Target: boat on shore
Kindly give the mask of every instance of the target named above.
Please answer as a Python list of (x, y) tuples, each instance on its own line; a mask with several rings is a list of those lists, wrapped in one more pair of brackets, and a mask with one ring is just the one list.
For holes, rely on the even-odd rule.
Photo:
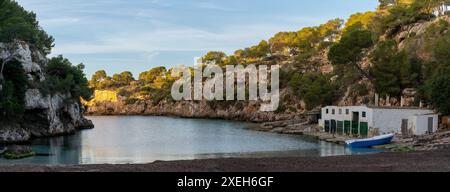
[(358, 139), (346, 141), (347, 146), (351, 148), (370, 148), (375, 146), (384, 145), (391, 143), (395, 135), (393, 134), (388, 134), (384, 135), (378, 136), (372, 138), (364, 139)]

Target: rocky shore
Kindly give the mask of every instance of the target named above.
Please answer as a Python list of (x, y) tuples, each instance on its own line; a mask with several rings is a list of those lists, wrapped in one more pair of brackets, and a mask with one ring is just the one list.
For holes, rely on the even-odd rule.
[(0, 43), (0, 59), (11, 58), (19, 64), (21, 64), (28, 78), (28, 84), (25, 95), (25, 111), (23, 115), (23, 121), (18, 122), (4, 121), (0, 122), (0, 144), (5, 144), (26, 142), (34, 137), (41, 137), (61, 135), (74, 133), (76, 130), (83, 129), (93, 128), (93, 123), (85, 118), (82, 113), (83, 107), (79, 101), (79, 98), (75, 98), (69, 93), (57, 93), (45, 95), (41, 94), (39, 87), (39, 83), (45, 80), (45, 70), (49, 60), (40, 52), (31, 48), (26, 42), (16, 41), (12, 43)]
[(343, 156), (329, 157), (298, 157), (276, 158), (246, 158), (224, 159), (195, 160), (189, 161), (156, 162), (149, 164), (133, 165), (129, 164), (121, 165), (83, 165), (61, 166), (14, 165), (0, 165), (0, 172), (446, 172), (450, 171), (450, 159), (448, 156), (450, 153), (450, 148), (440, 150), (411, 152), (391, 153), (384, 153), (369, 155)]
[[(94, 99), (88, 102), (83, 102), (87, 107), (86, 115), (136, 115), (159, 116), (172, 116), (188, 118), (198, 118), (219, 119), (243, 121), (260, 122), (279, 121), (293, 119), (298, 119), (302, 117), (300, 111), (292, 111), (286, 110), (282, 112), (264, 112), (260, 111), (261, 102), (251, 101), (240, 101), (218, 102), (216, 103), (204, 100), (202, 101), (179, 101), (175, 102), (167, 100), (164, 100), (156, 104), (151, 100), (139, 100), (131, 102), (125, 97), (121, 96), (117, 91), (111, 90), (96, 90), (95, 93)], [(283, 96), (290, 94), (285, 91), (280, 94)], [(291, 101), (296, 102), (300, 103), (300, 101)], [(300, 106), (297, 110), (301, 110)]]
[[(322, 132), (321, 128), (317, 124), (311, 123), (306, 119), (302, 119), (298, 120), (294, 120), (282, 121), (263, 123), (257, 126), (249, 127), (249, 129), (260, 131), (276, 133), (283, 134), (302, 135), (312, 137), (316, 139), (333, 143), (340, 144), (344, 145), (346, 140), (355, 139), (346, 135), (341, 135), (333, 134)], [(450, 131), (442, 130), (436, 133), (420, 136), (413, 136), (404, 138), (400, 136), (396, 137), (392, 143), (388, 145), (375, 147), (377, 148), (396, 152), (405, 151), (428, 151), (437, 150), (450, 147)]]

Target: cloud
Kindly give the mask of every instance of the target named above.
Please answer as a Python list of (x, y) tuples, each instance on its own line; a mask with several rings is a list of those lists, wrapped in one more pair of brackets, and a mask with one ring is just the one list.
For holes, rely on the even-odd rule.
[(147, 61), (151, 61), (156, 57), (161, 54), (160, 53), (159, 51), (153, 51), (151, 52), (147, 54), (146, 53), (144, 57), (147, 59)]
[[(54, 54), (76, 54), (138, 52), (171, 51), (195, 51), (220, 50), (228, 52), (256, 44), (263, 39), (267, 39), (279, 31), (288, 30), (297, 30), (304, 25), (313, 25), (327, 19), (307, 17), (280, 16), (279, 14), (267, 13), (256, 18), (249, 16), (253, 13), (237, 13), (247, 15), (242, 18), (221, 12), (230, 11), (236, 11), (233, 7), (234, 3), (226, 3), (215, 1), (202, 0), (189, 2), (172, 0), (143, 0), (138, 3), (118, 0), (98, 0), (94, 2), (85, 0), (68, 0), (66, 4), (55, 3), (59, 0), (46, 0), (48, 3), (39, 3), (29, 0), (18, 0), (30, 7), (44, 13), (41, 22), (44, 27), (50, 29), (50, 34), (56, 34), (57, 44), (53, 51)], [(200, 13), (206, 10), (218, 11), (211, 20), (206, 20)]]
[(208, 1), (204, 1), (195, 3), (194, 4), (196, 8), (212, 10), (225, 11), (229, 12), (230, 11), (237, 11), (237, 10), (223, 5), (219, 5), (215, 3)]
[[(275, 26), (264, 24), (252, 25), (228, 27), (225, 31), (215, 32), (189, 27), (174, 27), (154, 30), (148, 32), (128, 33), (116, 34), (101, 38), (95, 41), (75, 42), (70, 42), (57, 45), (52, 53), (56, 54), (79, 54), (102, 53), (146, 52), (163, 51), (199, 51), (218, 50), (230, 52), (236, 49), (255, 44), (261, 40), (268, 38), (284, 27), (275, 24)], [(252, 30), (252, 34), (247, 32)]]
[(72, 25), (79, 22), (83, 20), (85, 18), (77, 17), (63, 17), (59, 18), (43, 19), (39, 22), (42, 24), (47, 27), (59, 27), (68, 25)]

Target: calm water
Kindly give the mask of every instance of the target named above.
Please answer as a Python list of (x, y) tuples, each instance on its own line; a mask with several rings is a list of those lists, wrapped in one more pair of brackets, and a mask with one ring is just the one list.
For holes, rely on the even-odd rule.
[(17, 164), (102, 164), (147, 163), (159, 160), (181, 160), (228, 157), (269, 157), (292, 156), (325, 156), (346, 155), (378, 152), (373, 150), (363, 151), (352, 151), (343, 146), (320, 142), (299, 136), (282, 135), (252, 131), (244, 128), (252, 124), (238, 122), (215, 120), (187, 119), (164, 117), (147, 117), (133, 116), (131, 117), (89, 117), (95, 123), (95, 129), (82, 131), (71, 136), (41, 139), (34, 140), (31, 145), (36, 152), (43, 155), (20, 160), (10, 160), (0, 159), (0, 163)]

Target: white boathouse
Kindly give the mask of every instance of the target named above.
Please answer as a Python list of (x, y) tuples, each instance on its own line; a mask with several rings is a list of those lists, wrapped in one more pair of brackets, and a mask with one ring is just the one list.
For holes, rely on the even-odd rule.
[(438, 115), (431, 110), (422, 108), (402, 107), (382, 107), (360, 106), (328, 106), (321, 109), (321, 119), (319, 120), (319, 124), (325, 132), (329, 132), (335, 134), (343, 134), (364, 137), (370, 137), (383, 134), (392, 133), (401, 134), (406, 136), (415, 135), (421, 135), (437, 131), (438, 127)]

